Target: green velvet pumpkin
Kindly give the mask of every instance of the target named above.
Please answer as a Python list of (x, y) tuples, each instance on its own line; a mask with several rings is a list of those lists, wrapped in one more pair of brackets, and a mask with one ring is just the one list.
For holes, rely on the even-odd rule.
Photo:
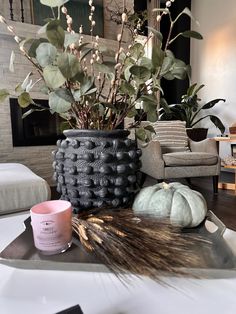
[(207, 209), (207, 205), (205, 200), (201, 193), (190, 189), (189, 187), (176, 182), (168, 184), (164, 183), (156, 184), (156, 185), (144, 188), (140, 190), (135, 199), (133, 205), (133, 209), (136, 214), (143, 213), (147, 213), (152, 214), (157, 217), (169, 217), (172, 224), (177, 224), (183, 227), (194, 227), (198, 225), (202, 222), (206, 215)]

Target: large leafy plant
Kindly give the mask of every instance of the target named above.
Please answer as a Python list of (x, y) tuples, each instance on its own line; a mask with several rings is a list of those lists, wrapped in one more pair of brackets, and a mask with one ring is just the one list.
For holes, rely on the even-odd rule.
[[(93, 16), (95, 8), (92, 0), (87, 1), (90, 7), (89, 17), (91, 37), (85, 42), (81, 25), (79, 35), (73, 31), (72, 19), (64, 5), (69, 0), (39, 0), (42, 4), (51, 7), (53, 14), (39, 31), (37, 39), (27, 38), (19, 38), (14, 28), (1, 16), (0, 21), (5, 24), (13, 36), (24, 56), (31, 62), (39, 77), (33, 84), (32, 77), (33, 71), (27, 75), (24, 81), (19, 83), (16, 87), (15, 92), (18, 96), (19, 105), (24, 108), (28, 108), (24, 117), (35, 111), (48, 110), (52, 113), (56, 113), (66, 120), (66, 127), (88, 129), (102, 129), (111, 130), (120, 126), (126, 117), (134, 117), (137, 113), (136, 104), (141, 103), (149, 121), (156, 121), (158, 117), (159, 94), (163, 93), (160, 82), (163, 77), (168, 80), (177, 79), (183, 79), (190, 73), (190, 67), (174, 56), (169, 47), (179, 36), (202, 39), (201, 35), (195, 31), (187, 30), (172, 38), (172, 31), (177, 21), (184, 15), (195, 20), (187, 7), (173, 20), (169, 8), (173, 1), (167, 1), (164, 9), (155, 8), (153, 14), (157, 15), (157, 22), (160, 23), (164, 14), (169, 17), (170, 24), (168, 36), (163, 45), (163, 35), (156, 29), (150, 28), (150, 33), (143, 43), (138, 42), (138, 30), (134, 30), (129, 43), (123, 43), (123, 35), (128, 19), (125, 8), (122, 13), (120, 30), (117, 36), (117, 47), (114, 51), (103, 44), (94, 32), (95, 23)], [(49, 100), (49, 109), (34, 102), (30, 93), (35, 84), (41, 84), (41, 91), (47, 95)], [(150, 59), (145, 54), (147, 45), (156, 36), (157, 44), (153, 45)], [(137, 132), (137, 136), (142, 139), (146, 139), (146, 130), (141, 128)], [(10, 94), (5, 90), (0, 90), (0, 100), (4, 99)], [(61, 25), (62, 18), (66, 19), (67, 25), (66, 32)], [(11, 59), (11, 68), (13, 68), (14, 52)], [(137, 127), (140, 122), (135, 122), (132, 126)]]
[(201, 121), (207, 118), (224, 134), (225, 128), (221, 120), (216, 116), (208, 113), (203, 114), (204, 111), (212, 108), (221, 101), (225, 102), (225, 99), (220, 98), (214, 99), (204, 104), (200, 104), (201, 100), (197, 94), (205, 85), (198, 86), (197, 83), (193, 83), (188, 89), (186, 94), (182, 96), (182, 100), (180, 104), (169, 105), (163, 100), (161, 101), (162, 105), (160, 117), (161, 120), (177, 120), (186, 121), (186, 128), (193, 128)]

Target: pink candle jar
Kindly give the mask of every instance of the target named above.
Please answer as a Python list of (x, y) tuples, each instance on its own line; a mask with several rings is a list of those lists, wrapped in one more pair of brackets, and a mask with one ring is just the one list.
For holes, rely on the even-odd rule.
[(72, 225), (71, 221), (72, 217), (72, 210), (71, 203), (67, 201), (61, 200), (54, 200), (50, 201), (46, 201), (38, 204), (32, 207), (30, 211), (31, 217), (31, 223), (33, 231), (34, 242), (35, 246), (42, 254), (47, 255), (51, 255), (61, 253), (67, 250), (71, 246), (72, 240)]

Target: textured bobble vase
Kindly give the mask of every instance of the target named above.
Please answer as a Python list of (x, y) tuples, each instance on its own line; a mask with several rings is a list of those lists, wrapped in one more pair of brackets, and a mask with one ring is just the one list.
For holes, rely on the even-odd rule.
[(135, 193), (137, 189), (136, 178), (137, 171), (140, 169), (141, 163), (139, 159), (141, 155), (141, 150), (137, 149), (135, 141), (128, 138), (129, 131), (119, 129), (110, 131), (86, 130), (67, 130), (63, 132), (67, 139), (57, 142), (57, 150), (53, 152), (54, 156), (54, 177), (57, 183), (57, 190), (61, 195), (61, 199), (68, 200), (71, 202), (75, 212), (93, 208), (97, 208), (109, 206), (114, 207), (126, 207), (133, 201)]

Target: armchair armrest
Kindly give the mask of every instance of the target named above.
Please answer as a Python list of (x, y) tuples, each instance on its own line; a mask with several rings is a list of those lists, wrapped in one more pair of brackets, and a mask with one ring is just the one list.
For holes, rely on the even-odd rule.
[(196, 142), (189, 139), (189, 146), (191, 151), (194, 152), (202, 152), (209, 153), (214, 155), (218, 155), (217, 142), (212, 138), (211, 140), (210, 138), (199, 142)]
[(157, 179), (163, 179), (164, 177), (164, 161), (162, 157), (161, 147), (159, 141), (155, 140), (153, 140), (148, 143), (143, 143), (140, 141), (138, 141), (138, 147), (142, 150), (142, 154), (141, 158), (142, 164), (141, 171), (152, 177), (156, 178)]

